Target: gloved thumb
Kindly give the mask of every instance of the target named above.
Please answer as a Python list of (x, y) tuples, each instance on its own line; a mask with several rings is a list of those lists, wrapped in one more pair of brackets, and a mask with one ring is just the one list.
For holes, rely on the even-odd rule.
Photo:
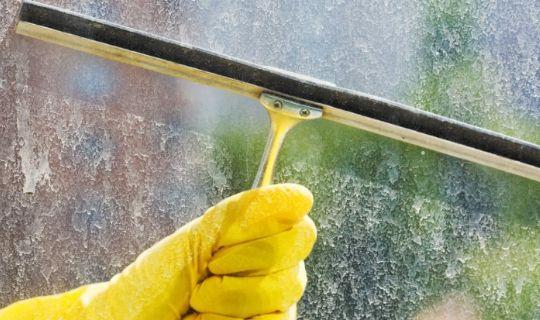
[(228, 198), (208, 210), (203, 217), (203, 224), (214, 224), (219, 227), (218, 235), (215, 244), (214, 251), (224, 246), (229, 246), (279, 233), (291, 228), (305, 217), (312, 207), (313, 197), (309, 189), (297, 184), (288, 183), (267, 186), (256, 189), (249, 190)]

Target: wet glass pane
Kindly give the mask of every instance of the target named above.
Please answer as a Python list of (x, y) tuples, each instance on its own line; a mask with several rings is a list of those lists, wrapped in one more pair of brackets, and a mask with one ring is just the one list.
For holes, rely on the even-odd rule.
[[(268, 127), (266, 113), (256, 102), (216, 90), (19, 36), (14, 33), (19, 1), (0, 2), (0, 193), (0, 306), (27, 297), (64, 291), (84, 283), (106, 280), (124, 267), (142, 251), (224, 197), (251, 187)], [(302, 183), (313, 191), (316, 203), (312, 215), (319, 229), (319, 239), (307, 265), (310, 282), (300, 306), (301, 319), (435, 319), (451, 312), (466, 314), (463, 319), (540, 319), (540, 184), (333, 123), (320, 120), (298, 126), (286, 140), (275, 180)], [(282, 68), (409, 104), (540, 144), (539, 7), (535, 2), (389, 1), (99, 1), (57, 1), (44, 2), (266, 65)]]

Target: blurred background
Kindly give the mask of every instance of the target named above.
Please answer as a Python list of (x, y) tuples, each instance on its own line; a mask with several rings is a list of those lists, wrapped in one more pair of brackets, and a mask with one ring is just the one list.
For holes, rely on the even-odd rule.
[[(2, 0), (0, 10), (0, 307), (27, 297), (61, 292), (86, 283), (106, 280), (129, 264), (138, 254), (221, 199), (252, 186), (269, 125), (264, 109), (255, 102), (235, 95), (16, 35), (15, 30), (20, 1)], [(297, 126), (286, 139), (275, 181), (304, 183), (315, 195), (314, 219), (319, 229), (319, 240), (307, 264), (309, 279), (307, 292), (299, 307), (300, 319), (431, 319), (461, 313), (463, 319), (540, 319), (540, 183), (534, 182), (323, 120), (318, 120)], [(232, 0), (40, 0), (47, 3), (243, 59), (315, 77), (348, 88), (391, 99), (540, 144), (540, 5), (538, 1), (418, 0), (389, 1), (301, 0), (290, 1)]]

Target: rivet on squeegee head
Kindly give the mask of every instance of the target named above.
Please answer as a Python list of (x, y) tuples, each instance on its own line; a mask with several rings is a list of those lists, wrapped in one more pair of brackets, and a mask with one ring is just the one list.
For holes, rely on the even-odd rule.
[(255, 99), (266, 93), (278, 95), (323, 109), (323, 118), (412, 144), (494, 168), (540, 182), (540, 146), (458, 121), (374, 96), (338, 87), (326, 82), (280, 70), (247, 62), (90, 17), (27, 0), (22, 6), (17, 33), (113, 60), (141, 67), (165, 74), (228, 90)]

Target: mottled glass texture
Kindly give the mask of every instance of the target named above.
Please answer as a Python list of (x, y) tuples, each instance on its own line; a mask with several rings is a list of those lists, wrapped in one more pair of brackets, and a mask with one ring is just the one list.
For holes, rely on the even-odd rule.
[[(3, 0), (0, 7), (0, 306), (31, 296), (60, 292), (85, 283), (106, 280), (124, 267), (143, 250), (225, 197), (250, 187), (254, 177), (268, 127), (266, 113), (257, 103), (234, 95), (15, 35), (19, 1)], [(448, 316), (465, 319), (540, 319), (540, 184), (333, 123), (318, 120), (298, 126), (287, 138), (277, 171), (277, 182), (301, 182), (313, 191), (316, 201), (312, 215), (319, 229), (319, 239), (307, 265), (310, 282), (300, 306), (300, 319), (436, 319)], [(64, 0), (42, 0), (48, 3), (265, 65), (305, 74), (345, 87), (392, 99), (540, 144), (540, 7), (537, 1), (458, 1), (448, 0), (364, 1), (322, 0), (284, 1)]]

